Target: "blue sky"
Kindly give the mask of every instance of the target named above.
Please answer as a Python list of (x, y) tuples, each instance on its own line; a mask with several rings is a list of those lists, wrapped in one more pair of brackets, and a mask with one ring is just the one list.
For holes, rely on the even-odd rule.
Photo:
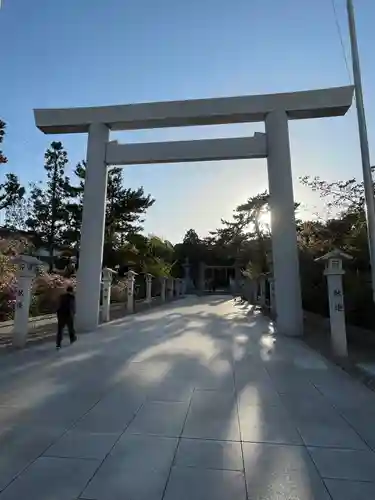
[[(62, 140), (68, 151), (72, 167), (85, 156), (86, 140), (85, 135), (45, 136), (34, 125), (32, 108), (117, 104), (150, 101), (197, 98), (292, 91), (350, 84), (330, 0), (106, 0), (4, 0), (0, 15), (0, 32), (2, 37), (1, 66), (0, 116), (9, 126), (3, 148), (9, 160), (8, 168), (18, 174), (24, 183), (43, 179), (43, 155), (51, 140)], [(267, 187), (266, 161), (243, 161), (125, 167), (124, 172), (125, 185), (136, 188), (141, 185), (157, 199), (147, 216), (145, 229), (176, 242), (192, 226), (202, 235), (218, 226), (221, 217), (228, 218), (236, 205)], [(317, 198), (299, 184), (298, 177), (304, 175), (320, 175), (331, 180), (361, 175), (360, 157), (354, 108), (346, 117), (313, 121), (293, 122), (290, 127), (296, 200), (304, 203), (306, 215), (321, 207)], [(374, 0), (356, 0), (357, 19), (370, 143), (374, 155), (375, 113), (375, 61), (373, 56), (375, 7)], [(264, 130), (262, 124), (236, 126), (157, 130), (115, 134), (122, 141), (152, 141), (245, 135)], [(345, 47), (349, 49), (344, 0), (335, 0), (343, 33)]]

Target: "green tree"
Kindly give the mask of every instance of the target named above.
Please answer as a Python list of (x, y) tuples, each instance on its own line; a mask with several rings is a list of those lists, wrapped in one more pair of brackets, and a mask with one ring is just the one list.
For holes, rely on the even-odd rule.
[(83, 200), (86, 164), (83, 160), (82, 162), (78, 163), (74, 171), (74, 175), (78, 180), (78, 184), (73, 185), (70, 181), (66, 187), (67, 196), (66, 205), (66, 224), (62, 234), (62, 240), (64, 244), (74, 248), (78, 254), (82, 221)]
[[(4, 140), (6, 124), (0, 118), (0, 144), (2, 144), (3, 140)], [(2, 150), (0, 148), (0, 164), (4, 164), (8, 161)]]
[(133, 190), (123, 186), (122, 168), (113, 168), (109, 171), (108, 178), (106, 214), (106, 241), (118, 241), (123, 242), (131, 234), (139, 233), (143, 229), (144, 215), (148, 209), (154, 204), (155, 200), (150, 195), (145, 195), (143, 187)]
[[(11, 173), (7, 173), (5, 182), (0, 183), (0, 211), (16, 205), (23, 197), (25, 193), (25, 189), (21, 186), (18, 178), (15, 174)], [(4, 140), (5, 134), (6, 124), (0, 119), (0, 146)], [(0, 164), (6, 164), (8, 160), (0, 148)]]
[(14, 206), (24, 197), (25, 193), (25, 187), (21, 186), (17, 176), (12, 173), (7, 173), (5, 182), (0, 184), (0, 211)]
[(201, 241), (197, 233), (194, 229), (189, 229), (186, 233), (183, 239), (183, 244), (186, 245), (197, 245), (201, 243)]
[(155, 276), (169, 276), (176, 263), (174, 247), (173, 247), (172, 243), (159, 237), (155, 235), (149, 235), (148, 239), (149, 243), (149, 258), (147, 264), (148, 271)]
[(29, 215), (31, 211), (31, 200), (26, 197), (22, 197), (13, 204), (8, 206), (5, 211), (5, 226), (10, 229), (15, 230), (27, 231), (29, 228), (27, 222)]
[(236, 207), (233, 214), (233, 221), (222, 220), (222, 227), (211, 233), (216, 239), (218, 245), (226, 247), (229, 254), (235, 261), (243, 267), (248, 269), (250, 273), (255, 274), (268, 271), (268, 266), (267, 255), (270, 251), (270, 229), (266, 220), (266, 215), (269, 211), (269, 194), (265, 191), (255, 196), (251, 197), (243, 204)]
[[(369, 260), (365, 206), (364, 183), (358, 181), (354, 178), (347, 180), (340, 180), (332, 182), (327, 181), (318, 177), (311, 178), (306, 176), (301, 179), (302, 184), (312, 189), (323, 200), (328, 211), (329, 218), (325, 220), (310, 222), (314, 232), (320, 233), (316, 239), (321, 254), (338, 246), (343, 250), (353, 255), (358, 269), (368, 273), (369, 269)], [(316, 246), (310, 245), (308, 250), (313, 254), (320, 254), (316, 250)]]
[(191, 265), (196, 266), (198, 265), (199, 261), (205, 261), (206, 257), (206, 246), (204, 241), (200, 239), (198, 233), (193, 229), (188, 229), (185, 234), (183, 240), (181, 244), (175, 246), (175, 249), (178, 260), (182, 262), (185, 258), (189, 259)]
[(53, 268), (54, 258), (54, 253), (56, 246), (62, 242), (62, 234), (67, 222), (67, 212), (66, 205), (68, 193), (68, 189), (70, 184), (69, 179), (65, 174), (65, 169), (68, 162), (68, 156), (61, 142), (52, 142), (45, 154), (45, 163), (44, 168), (47, 174), (47, 181), (45, 187), (41, 183), (32, 185), (30, 198), (31, 202), (31, 212), (27, 224), (30, 229), (39, 235), (46, 244), (49, 252), (49, 258), (50, 272)]
[(324, 200), (329, 212), (333, 211), (340, 214), (344, 213), (363, 212), (365, 204), (364, 185), (363, 183), (354, 178), (347, 180), (339, 180), (331, 182), (324, 180), (317, 176), (315, 177), (305, 176), (300, 178), (300, 182), (305, 186), (310, 188), (314, 192), (318, 194), (322, 200)]
[(301, 223), (298, 227), (298, 236), (301, 264), (300, 266), (304, 308), (327, 315), (328, 310), (327, 299), (326, 283), (322, 275), (322, 267), (315, 262), (315, 258), (337, 247), (345, 251), (354, 257), (352, 261), (346, 263), (346, 273), (344, 277), (346, 318), (351, 322), (360, 326), (373, 327), (374, 323), (374, 310), (370, 282), (366, 221), (364, 208), (365, 204), (364, 189), (363, 183), (354, 178), (330, 182), (318, 177), (303, 177), (300, 182), (315, 191), (324, 203), (328, 217)]
[[(144, 215), (149, 207), (153, 205), (155, 200), (150, 195), (145, 195), (143, 187), (134, 190), (125, 188), (123, 184), (122, 168), (111, 168), (108, 173), (106, 209), (105, 236), (103, 259), (106, 265), (112, 266), (124, 264), (120, 261), (133, 248), (132, 244), (128, 245), (130, 235), (138, 234), (143, 228)], [(86, 173), (86, 163), (83, 161), (77, 165), (74, 173), (77, 180), (77, 185), (70, 184), (68, 188), (67, 217), (66, 228), (64, 232), (64, 243), (78, 246), (82, 221), (82, 209), (85, 177)]]

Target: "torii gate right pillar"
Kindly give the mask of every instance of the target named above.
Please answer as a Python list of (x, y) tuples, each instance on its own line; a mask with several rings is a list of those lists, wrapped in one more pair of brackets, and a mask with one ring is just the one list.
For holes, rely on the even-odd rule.
[(279, 333), (291, 336), (299, 336), (303, 334), (303, 316), (299, 269), (299, 262), (296, 230), (290, 148), (287, 113), (282, 110), (276, 110), (268, 113), (265, 120), (267, 139), (268, 157), (267, 155), (270, 199), (272, 242), (273, 265), (276, 309), (277, 313), (276, 325)]

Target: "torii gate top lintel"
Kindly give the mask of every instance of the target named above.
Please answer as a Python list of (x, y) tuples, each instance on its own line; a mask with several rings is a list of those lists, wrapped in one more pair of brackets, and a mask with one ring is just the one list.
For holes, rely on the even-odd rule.
[[(87, 158), (80, 244), (80, 262), (77, 279), (77, 330), (88, 331), (95, 329), (98, 323), (104, 234), (108, 165), (122, 165), (222, 160), (228, 159), (267, 158), (271, 213), (272, 248), (278, 331), (289, 335), (300, 335), (303, 328), (303, 312), (300, 286), (291, 157), (288, 124), (288, 120), (329, 117), (345, 115), (352, 103), (354, 88), (344, 87), (279, 94), (245, 96), (209, 99), (100, 107), (35, 110), (36, 126), (46, 134), (87, 133)], [(251, 137), (245, 137), (150, 143), (119, 144), (115, 141), (110, 141), (110, 130), (124, 130), (256, 122), (264, 121), (266, 133), (257, 133)]]
[(345, 115), (352, 103), (354, 88), (351, 86), (276, 94), (229, 97), (193, 100), (146, 103), (95, 107), (52, 109), (34, 109), (36, 126), (46, 134), (77, 133), (84, 133), (88, 131), (90, 125), (96, 123), (105, 123), (112, 130), (127, 130), (204, 125), (210, 125), (234, 123), (259, 122), (264, 121), (266, 115), (276, 109), (281, 109), (287, 112), (289, 119), (302, 119), (328, 117)]

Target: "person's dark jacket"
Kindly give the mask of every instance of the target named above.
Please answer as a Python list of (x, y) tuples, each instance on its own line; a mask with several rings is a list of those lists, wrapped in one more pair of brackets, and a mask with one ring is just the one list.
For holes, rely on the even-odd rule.
[(70, 292), (67, 292), (62, 295), (61, 295), (57, 313), (59, 316), (63, 316), (67, 317), (72, 316), (75, 314), (75, 298), (74, 294)]

